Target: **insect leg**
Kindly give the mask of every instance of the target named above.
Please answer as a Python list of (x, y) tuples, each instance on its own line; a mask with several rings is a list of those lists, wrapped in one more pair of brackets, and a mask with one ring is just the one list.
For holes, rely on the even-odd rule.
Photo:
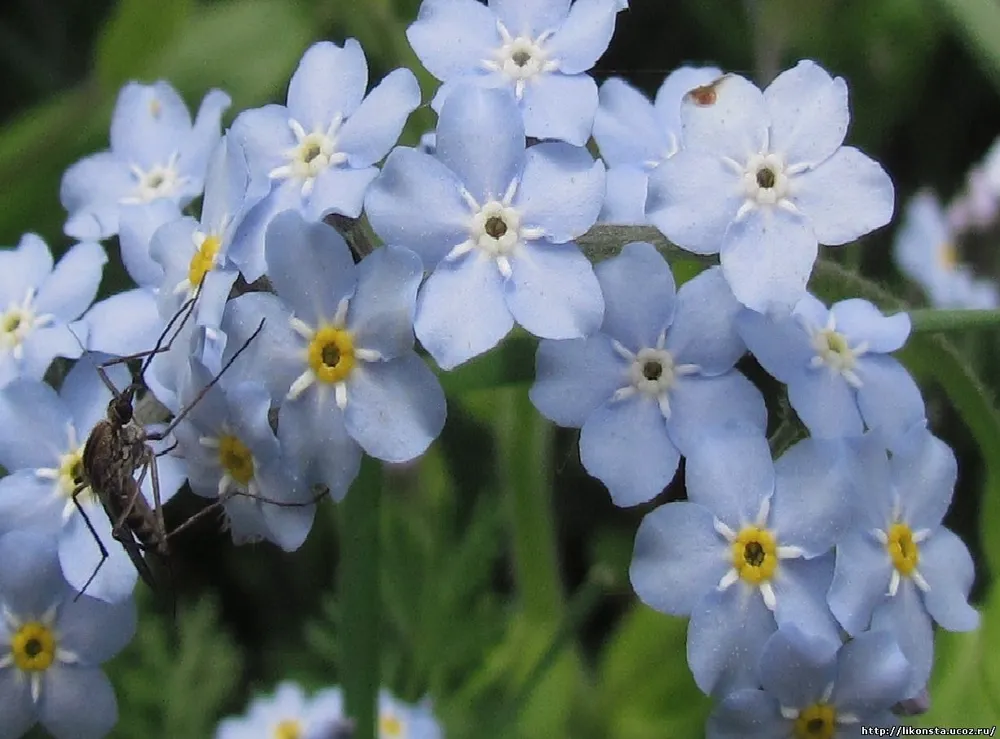
[(92, 523), (78, 499), (79, 494), (88, 486), (84, 484), (78, 484), (70, 496), (77, 510), (81, 515), (93, 538), (97, 544), (101, 555), (101, 559), (79, 592), (74, 598), (74, 600), (78, 599), (86, 591), (109, 556), (108, 552)]

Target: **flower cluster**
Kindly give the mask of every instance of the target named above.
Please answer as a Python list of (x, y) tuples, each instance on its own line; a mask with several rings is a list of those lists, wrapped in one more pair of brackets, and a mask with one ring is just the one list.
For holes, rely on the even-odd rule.
[[(348, 494), (365, 454), (391, 464), (414, 461), (439, 437), (447, 417), (444, 391), (421, 349), (445, 372), (495, 348), (518, 325), (539, 340), (531, 401), (548, 420), (580, 430), (580, 460), (621, 507), (651, 502), (683, 469), (688, 499), (653, 509), (638, 529), (630, 578), (641, 601), (666, 613), (690, 617), (687, 660), (699, 688), (718, 699), (709, 736), (766, 736), (804, 725), (816, 736), (833, 736), (836, 726), (894, 721), (888, 709), (926, 687), (933, 659), (933, 623), (954, 631), (975, 628), (978, 616), (966, 601), (975, 573), (966, 547), (942, 525), (958, 469), (952, 451), (929, 432), (919, 388), (893, 354), (912, 329), (907, 314), (886, 315), (858, 298), (826, 306), (806, 289), (820, 245), (841, 246), (889, 222), (895, 190), (880, 165), (844, 142), (849, 118), (846, 83), (806, 60), (761, 88), (711, 67), (679, 69), (665, 79), (653, 105), (621, 79), (598, 86), (588, 72), (609, 44), (622, 1), (425, 0), (407, 36), (424, 66), (443, 83), (431, 103), (439, 119), (420, 149), (395, 145), (422, 96), (412, 71), (394, 70), (369, 91), (367, 59), (357, 41), (316, 43), (303, 54), (284, 102), (242, 112), (222, 131), (228, 96), (209, 92), (194, 121), (169, 83), (125, 85), (113, 113), (109, 149), (70, 166), (62, 184), (66, 234), (81, 240), (54, 266), (48, 247), (32, 234), (5, 255), (0, 340), (0, 519), (0, 603), (0, 671), (12, 671), (0, 733), (16, 736), (38, 719), (57, 736), (102, 736), (114, 722), (114, 695), (96, 667), (127, 642), (133, 628), (134, 548), (140, 532), (107, 499), (136, 487), (154, 530), (161, 506), (184, 486), (222, 510), (235, 543), (267, 540), (289, 552), (302, 546), (313, 523), (318, 490), (338, 501)], [(325, 736), (348, 727), (337, 688), (310, 698), (286, 683), (242, 718), (223, 721), (216, 736)], [(144, 460), (125, 462), (123, 490), (94, 489), (88, 441), (96, 425), (141, 384), (168, 413), (165, 427), (108, 415), (106, 421), (156, 439)], [(653, 225), (680, 248), (720, 261), (678, 287), (670, 266), (652, 243), (630, 242), (595, 267), (576, 242), (599, 222)], [(764, 396), (744, 372), (747, 352), (781, 384), (808, 437), (772, 456)], [(427, 707), (408, 708), (383, 694), (381, 737), (441, 736)], [(134, 288), (92, 305), (106, 256), (98, 241), (115, 237)], [(78, 360), (56, 389), (42, 381), (55, 357)], [(32, 561), (19, 542), (25, 530), (49, 543)], [(147, 355), (138, 378), (108, 358)], [(84, 728), (76, 702), (93, 694)], [(361, 238), (363, 217), (383, 245)], [(603, 160), (585, 148), (593, 136)]]

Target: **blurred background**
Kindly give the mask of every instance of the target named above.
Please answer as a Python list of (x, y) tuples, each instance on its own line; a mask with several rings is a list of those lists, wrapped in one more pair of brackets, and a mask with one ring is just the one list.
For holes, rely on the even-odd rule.
[[(684, 656), (685, 624), (637, 605), (626, 576), (635, 528), (652, 505), (621, 511), (579, 465), (575, 431), (555, 430), (526, 401), (534, 350), (523, 342), (468, 368), (449, 383), (449, 424), (434, 450), (413, 466), (387, 471), (383, 484), (381, 563), (383, 682), (405, 700), (431, 697), (450, 737), (499, 736), (652, 739), (699, 737), (710, 705), (690, 679)], [(434, 84), (406, 45), (405, 28), (417, 15), (418, 0), (4, 0), (0, 19), (0, 244), (14, 245), (25, 231), (39, 232), (58, 254), (68, 246), (58, 194), (61, 174), (74, 160), (107, 147), (110, 115), (119, 87), (128, 80), (170, 80), (194, 109), (212, 86), (233, 97), (227, 123), (242, 109), (284, 100), (285, 86), (302, 52), (315, 40), (357, 37), (367, 53), (373, 82), (398, 65), (416, 71), (428, 101)], [(931, 186), (946, 200), (962, 188), (970, 166), (980, 160), (1000, 131), (1000, 2), (978, 0), (633, 0), (595, 74), (599, 81), (618, 74), (652, 96), (667, 73), (683, 63), (713, 64), (763, 83), (804, 57), (847, 79), (853, 109), (848, 141), (882, 163), (897, 185), (897, 217), (892, 225), (834, 256), (918, 306), (922, 297), (892, 270), (889, 244), (903, 204), (918, 188)], [(339, 627), (337, 509), (324, 504), (304, 549), (288, 556), (267, 545), (234, 549), (215, 521), (196, 528), (176, 543), (178, 618), (139, 589), (143, 615), (136, 640), (108, 667), (121, 703), (117, 737), (210, 737), (220, 716), (242, 712), (249, 697), (288, 677), (314, 689), (341, 682), (345, 634)], [(957, 336), (948, 350), (956, 365), (928, 367), (927, 357), (908, 357), (924, 388), (933, 430), (954, 447), (961, 463), (959, 489), (947, 522), (972, 547), (979, 568), (976, 595), (985, 615), (979, 634), (938, 638), (938, 663), (926, 725), (992, 726), (1000, 720), (1000, 671), (988, 657), (1000, 620), (989, 594), (992, 537), (998, 536), (1000, 433), (991, 399), (1000, 385), (996, 332)], [(988, 229), (961, 253), (983, 276), (998, 276), (997, 233)], [(129, 287), (112, 244), (102, 294)], [(435, 119), (426, 105), (412, 118), (403, 143), (413, 144)], [(168, 518), (179, 522), (199, 505), (189, 499), (172, 503)], [(654, 504), (684, 495), (679, 482)], [(496, 367), (500, 362), (520, 369), (498, 376)], [(364, 494), (365, 477), (350, 494)]]

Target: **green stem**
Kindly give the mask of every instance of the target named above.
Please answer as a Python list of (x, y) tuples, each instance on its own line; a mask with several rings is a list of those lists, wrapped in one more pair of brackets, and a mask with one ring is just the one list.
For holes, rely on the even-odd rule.
[(379, 627), (380, 623), (379, 578), (379, 508), (383, 477), (380, 463), (366, 456), (363, 460), (359, 476), (340, 506), (342, 559), (339, 588), (343, 611), (343, 671), (342, 682), (345, 694), (346, 712), (355, 721), (355, 739), (377, 739), (377, 697), (380, 685)]
[(988, 329), (1000, 327), (1000, 310), (952, 310), (930, 309), (917, 309), (909, 311), (913, 333)]
[(499, 448), (499, 480), (511, 507), (514, 566), (525, 615), (543, 621), (556, 621), (561, 617), (563, 602), (551, 503), (551, 457), (552, 429), (530, 403), (525, 386), (497, 390), (497, 432)]

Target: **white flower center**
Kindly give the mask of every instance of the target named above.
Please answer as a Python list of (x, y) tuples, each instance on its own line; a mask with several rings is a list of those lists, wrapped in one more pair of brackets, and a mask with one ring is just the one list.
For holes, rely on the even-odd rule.
[(671, 413), (669, 394), (674, 388), (677, 377), (699, 372), (700, 368), (693, 364), (677, 364), (672, 354), (664, 348), (666, 336), (665, 330), (659, 335), (655, 348), (644, 347), (634, 354), (617, 340), (612, 341), (613, 348), (628, 364), (627, 376), (629, 384), (616, 391), (612, 399), (621, 400), (640, 393), (656, 400), (665, 419), (669, 420)]
[(810, 361), (810, 366), (815, 369), (826, 367), (833, 373), (842, 375), (853, 388), (860, 388), (863, 382), (855, 371), (857, 359), (868, 351), (868, 342), (861, 342), (852, 348), (846, 336), (836, 330), (835, 316), (830, 312), (826, 327), (820, 328), (809, 326), (804, 326), (810, 335), (810, 342), (816, 353)]
[(743, 182), (744, 190), (748, 198), (761, 205), (772, 205), (787, 197), (789, 190), (789, 180), (782, 158), (775, 154), (756, 154), (751, 157), (743, 171)]
[(469, 222), (469, 236), (467, 240), (454, 247), (444, 259), (454, 260), (476, 249), (496, 262), (498, 269), (505, 279), (512, 275), (510, 259), (524, 242), (540, 238), (545, 235), (542, 229), (522, 226), (520, 213), (512, 204), (519, 182), (516, 178), (509, 185), (502, 199), (492, 199), (481, 206), (468, 191), (463, 189), (460, 193), (472, 212)]
[(47, 314), (37, 315), (33, 305), (36, 294), (35, 288), (28, 288), (21, 303), (11, 303), (5, 312), (0, 315), (0, 350), (10, 352), (17, 361), (21, 360), (23, 356), (23, 343), (34, 329), (46, 327), (54, 322), (54, 316)]
[(131, 170), (136, 180), (136, 184), (131, 193), (120, 200), (120, 204), (142, 204), (151, 202), (159, 198), (174, 198), (189, 178), (180, 174), (177, 168), (178, 153), (173, 153), (165, 165), (155, 165), (146, 171), (137, 165), (132, 165)]
[(273, 179), (295, 179), (301, 181), (303, 198), (311, 193), (316, 177), (328, 168), (347, 162), (347, 155), (337, 150), (337, 134), (344, 121), (343, 115), (338, 114), (325, 131), (318, 128), (308, 133), (296, 119), (289, 119), (288, 124), (296, 139), (296, 145), (284, 152), (284, 156), (288, 159), (288, 163), (272, 170), (268, 175)]
[(548, 54), (544, 47), (545, 43), (552, 35), (549, 30), (535, 39), (522, 36), (514, 37), (499, 20), (496, 25), (502, 41), (500, 46), (494, 50), (492, 59), (483, 60), (482, 65), (487, 70), (504, 74), (515, 84), (515, 96), (520, 100), (527, 82), (536, 77), (559, 69), (559, 61), (548, 59)]

